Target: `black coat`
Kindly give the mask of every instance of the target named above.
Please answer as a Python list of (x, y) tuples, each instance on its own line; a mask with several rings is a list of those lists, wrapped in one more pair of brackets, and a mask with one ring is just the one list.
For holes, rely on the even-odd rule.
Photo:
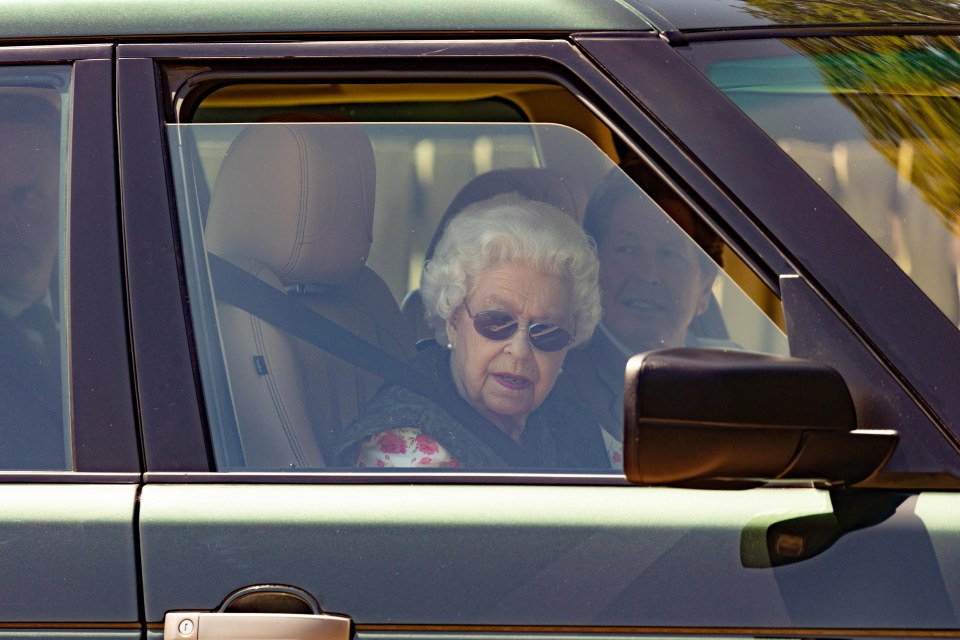
[(0, 313), (0, 470), (61, 470), (66, 468), (64, 421), (62, 415), (62, 394), (59, 372), (56, 366), (42, 363), (31, 349), (29, 339), (25, 332), (10, 319)]
[(576, 399), (593, 411), (608, 432), (620, 439), (623, 429), (623, 405), (625, 370), (628, 358), (617, 346), (612, 343), (604, 332), (598, 327), (588, 343), (572, 350), (567, 354), (564, 364), (564, 371), (558, 379), (556, 386), (558, 392)]
[[(434, 438), (467, 468), (503, 468), (511, 466), (479, 435), (453, 418), (444, 407), (454, 396), (459, 397), (450, 375), (449, 352), (434, 344), (418, 354), (410, 364), (435, 380), (438, 398), (427, 398), (401, 386), (389, 385), (381, 389), (347, 428), (338, 448), (339, 464), (352, 467), (360, 443), (373, 435), (396, 428), (415, 427)], [(560, 470), (579, 469), (610, 469), (610, 463), (602, 438), (597, 417), (572, 398), (567, 398), (553, 390), (537, 410), (529, 415), (519, 443), (522, 457), (527, 461), (523, 467)]]

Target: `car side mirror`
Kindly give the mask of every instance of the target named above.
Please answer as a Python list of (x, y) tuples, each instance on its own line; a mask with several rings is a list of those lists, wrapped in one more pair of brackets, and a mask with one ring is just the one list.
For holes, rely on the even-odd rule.
[(807, 360), (728, 350), (680, 348), (638, 354), (628, 361), (625, 382), (624, 469), (630, 483), (705, 488), (743, 488), (778, 481), (810, 481), (821, 487), (848, 486), (868, 478), (883, 466), (899, 442), (896, 431), (857, 430), (855, 407), (843, 377), (829, 366)]

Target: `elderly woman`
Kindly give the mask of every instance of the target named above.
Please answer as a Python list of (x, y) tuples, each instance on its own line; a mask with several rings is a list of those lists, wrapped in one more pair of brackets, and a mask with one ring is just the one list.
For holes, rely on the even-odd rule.
[(423, 272), (421, 286), (428, 321), (435, 330), (437, 343), (420, 352), (412, 364), (436, 382), (437, 396), (428, 398), (396, 385), (383, 388), (349, 428), (339, 450), (342, 463), (368, 467), (450, 467), (493, 468), (511, 466), (500, 445), (494, 445), (483, 427), (454, 418), (450, 407), (462, 399), (515, 450), (521, 466), (540, 468), (610, 468), (596, 418), (578, 401), (552, 393), (568, 348), (589, 339), (599, 319), (598, 263), (593, 245), (574, 220), (553, 206), (511, 194), (476, 203), (452, 218)]

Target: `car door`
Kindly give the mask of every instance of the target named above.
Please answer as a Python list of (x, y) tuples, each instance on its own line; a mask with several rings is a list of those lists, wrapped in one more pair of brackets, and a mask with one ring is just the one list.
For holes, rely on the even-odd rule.
[[(215, 123), (181, 120), (188, 108), (236, 81), (266, 84), (262, 100), (271, 97), (271, 82), (422, 83), (481, 71), (484, 79), (520, 78), (561, 85), (639, 156), (659, 170), (723, 236), (758, 281), (803, 306), (821, 302), (815, 283), (702, 163), (573, 45), (564, 40), (384, 41), (122, 45), (119, 52), (118, 83), (124, 231), (146, 465), (138, 522), (145, 619), (151, 638), (165, 633), (204, 637), (196, 612), (216, 612), (246, 588), (292, 594), (324, 611), (350, 616), (361, 637), (462, 638), (493, 634), (503, 637), (678, 634), (688, 636), (928, 635), (957, 626), (957, 527), (949, 493), (911, 490), (829, 491), (806, 484), (723, 491), (629, 486), (619, 470), (597, 473), (502, 471), (373, 472), (343, 467), (246, 465), (242, 442), (220, 427), (239, 422), (235, 371), (221, 352), (231, 349), (218, 332), (223, 313), (209, 292), (220, 287), (208, 264), (203, 199), (204, 153), (192, 159), (190, 136), (224, 134), (220, 157), (238, 151), (229, 144), (243, 127), (274, 127), (253, 110), (244, 120)], [(567, 168), (582, 175), (601, 174), (613, 165), (605, 149), (556, 123), (524, 124), (538, 153), (571, 159)], [(808, 336), (854, 340), (850, 353), (829, 352), (855, 371), (883, 369), (857, 335), (841, 334), (847, 325), (821, 304), (816, 313), (792, 315), (790, 343)], [(452, 138), (441, 129), (478, 127), (447, 116), (440, 122), (405, 124), (403, 131), (428, 126), (431, 144), (418, 144), (410, 153), (427, 159)], [(638, 37), (640, 56), (686, 64), (652, 34)], [(470, 162), (481, 165), (489, 149), (509, 146), (488, 129), (470, 147)], [(411, 179), (427, 183), (449, 167), (425, 161), (411, 169)], [(894, 379), (891, 403), (921, 411)], [(259, 602), (246, 613), (290, 613), (288, 606)], [(366, 129), (401, 135), (381, 118)], [(670, 74), (651, 63), (650, 87)], [(907, 446), (926, 447), (922, 439), (903, 433)]]
[[(134, 521), (140, 470), (126, 334), (118, 230), (113, 114), (112, 49), (106, 45), (0, 46), (0, 100), (3, 112), (3, 203), (3, 376), (2, 466), (0, 473), (0, 526), (2, 533), (0, 632), (7, 637), (141, 637)], [(47, 320), (19, 325), (18, 308), (45, 310)]]

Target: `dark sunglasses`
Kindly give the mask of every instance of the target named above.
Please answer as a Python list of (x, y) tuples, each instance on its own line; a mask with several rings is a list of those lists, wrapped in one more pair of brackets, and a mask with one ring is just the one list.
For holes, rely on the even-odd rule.
[[(515, 315), (499, 310), (486, 310), (473, 314), (464, 300), (464, 306), (468, 315), (473, 321), (474, 327), (478, 334), (487, 339), (494, 341), (503, 341), (511, 338), (520, 328), (519, 320)], [(533, 347), (543, 352), (554, 352), (564, 350), (574, 342), (574, 336), (566, 330), (559, 326), (545, 323), (533, 323), (527, 327), (526, 331)]]

